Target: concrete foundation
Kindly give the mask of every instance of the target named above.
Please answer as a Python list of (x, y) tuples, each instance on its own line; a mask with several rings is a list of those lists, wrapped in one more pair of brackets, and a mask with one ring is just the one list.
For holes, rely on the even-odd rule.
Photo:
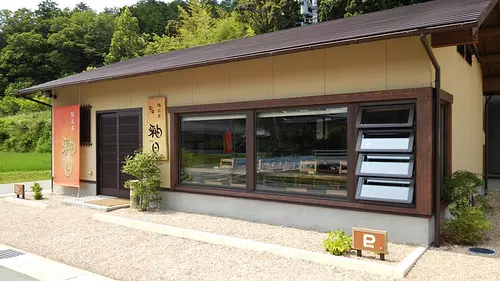
[(71, 196), (77, 196), (78, 193), (80, 197), (81, 196), (96, 196), (97, 189), (95, 183), (92, 183), (80, 182), (80, 187), (79, 189), (74, 187), (69, 187), (54, 185), (54, 192), (57, 194)]
[(427, 246), (434, 240), (434, 218), (427, 218), (406, 216), (347, 210), (300, 205), (216, 196), (174, 192), (162, 192), (162, 207), (169, 209), (179, 211), (206, 214), (240, 219), (271, 224), (308, 229), (325, 232), (332, 230), (342, 229), (347, 233), (351, 233), (353, 227), (361, 227), (388, 231), (389, 241), (397, 243), (406, 243)]

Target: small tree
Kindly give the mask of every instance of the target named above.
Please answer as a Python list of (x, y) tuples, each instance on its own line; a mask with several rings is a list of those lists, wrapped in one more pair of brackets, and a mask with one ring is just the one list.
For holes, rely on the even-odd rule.
[(142, 211), (147, 211), (151, 203), (161, 203), (161, 197), (159, 191), (161, 182), (160, 179), (160, 168), (162, 156), (153, 152), (148, 152), (136, 151), (134, 155), (130, 155), (125, 158), (124, 165), (121, 171), (130, 175), (136, 179), (125, 182), (125, 187), (132, 190), (133, 195), (137, 200), (137, 207)]
[(117, 19), (115, 31), (113, 35), (109, 52), (105, 59), (105, 64), (109, 64), (141, 56), (143, 53), (146, 43), (140, 32), (137, 18), (133, 17), (127, 6), (126, 6), (121, 14)]

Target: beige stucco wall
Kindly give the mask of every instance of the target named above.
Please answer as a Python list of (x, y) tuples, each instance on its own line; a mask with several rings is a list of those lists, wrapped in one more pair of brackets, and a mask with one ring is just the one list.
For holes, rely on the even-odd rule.
[(453, 171), (460, 170), (468, 170), (479, 174), (483, 174), (483, 141), (484, 137), (483, 128), (483, 111), (484, 105), (482, 87), (482, 74), (480, 65), (474, 55), (472, 66), (465, 61), (456, 50), (456, 47), (448, 47), (433, 50), (441, 67), (442, 85), (442, 89), (453, 95), (454, 99), (452, 111), (452, 167)]
[[(54, 106), (77, 104), (92, 104), (92, 147), (81, 147), (81, 178), (87, 180), (96, 180), (96, 139), (95, 112), (103, 110), (145, 107), (148, 97), (162, 95), (167, 96), (167, 106), (173, 106), (284, 98), (302, 96), (308, 96), (406, 88), (427, 87), (431, 84), (432, 72), (429, 62), (418, 37), (411, 37), (324, 49), (237, 62), (137, 77), (56, 89), (57, 98), (54, 102)], [(169, 187), (169, 163), (167, 160), (162, 167), (162, 186)], [(143, 108), (143, 128), (146, 128), (145, 119), (145, 111)]]

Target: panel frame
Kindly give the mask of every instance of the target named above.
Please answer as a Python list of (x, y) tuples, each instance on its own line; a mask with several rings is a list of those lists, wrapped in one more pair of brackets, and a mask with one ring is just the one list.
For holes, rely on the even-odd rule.
[[(406, 179), (384, 178), (374, 178), (361, 176), (358, 180), (358, 183), (356, 191), (356, 199), (358, 200), (367, 201), (371, 201), (384, 202), (393, 203), (412, 204), (414, 196), (415, 190), (415, 180), (411, 179)], [(406, 181), (410, 182), (409, 187), (409, 198), (406, 200), (391, 199), (381, 198), (367, 197), (363, 197), (361, 194), (363, 186), (363, 183), (365, 179), (370, 180), (368, 179), (372, 179), (384, 181)]]
[[(368, 177), (374, 177), (395, 178), (401, 178), (408, 179), (413, 177), (413, 169), (415, 165), (415, 159), (413, 154), (375, 154), (359, 153), (358, 155), (358, 159), (356, 169), (356, 174), (357, 176)], [(410, 157), (408, 170), (406, 174), (407, 175), (397, 175), (386, 173), (365, 173), (361, 172), (361, 170), (363, 163), (363, 157), (366, 156), (379, 156), (384, 157), (391, 156)]]
[[(356, 127), (360, 129), (381, 128), (405, 128), (412, 127), (414, 123), (415, 117), (415, 107), (414, 103), (410, 103), (406, 104), (396, 104), (392, 105), (374, 106), (366, 106), (360, 107), (356, 124)], [(391, 110), (391, 109), (395, 110), (402, 109), (409, 109), (409, 114), (408, 121), (405, 123), (393, 123), (371, 124), (361, 124), (362, 117), (364, 112), (372, 109), (387, 109), (387, 111)]]
[[(415, 142), (415, 134), (414, 130), (410, 129), (396, 130), (392, 129), (384, 130), (362, 129), (360, 129), (358, 135), (356, 145), (356, 151), (359, 152), (371, 152), (378, 153), (382, 152), (395, 153), (411, 153), (413, 150)], [(406, 132), (410, 134), (409, 139), (409, 144), (407, 149), (363, 149), (362, 150), (361, 145), (363, 138), (363, 133), (366, 133), (365, 132), (369, 133), (372, 132), (376, 133), (380, 132), (387, 133), (397, 133)]]

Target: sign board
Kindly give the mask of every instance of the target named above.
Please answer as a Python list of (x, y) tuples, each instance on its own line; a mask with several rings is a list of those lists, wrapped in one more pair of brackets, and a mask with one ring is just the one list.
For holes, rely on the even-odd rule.
[(149, 150), (155, 152), (163, 156), (162, 160), (168, 160), (168, 129), (167, 122), (166, 99), (165, 97), (149, 97), (147, 105), (147, 126), (146, 124), (147, 144), (144, 150)]
[(358, 256), (361, 256), (361, 251), (367, 251), (374, 252), (381, 255), (381, 259), (384, 260), (384, 254), (388, 254), (387, 247), (387, 231), (376, 230), (361, 228), (352, 227), (353, 249), (358, 250)]
[(22, 199), (25, 199), (25, 189), (24, 185), (20, 184), (15, 184), (14, 187), (14, 192), (17, 196), (17, 198), (22, 197)]
[(55, 107), (53, 119), (54, 125), (54, 150), (53, 154), (54, 160), (54, 184), (64, 186), (79, 187), (80, 175), (80, 105), (67, 106)]

